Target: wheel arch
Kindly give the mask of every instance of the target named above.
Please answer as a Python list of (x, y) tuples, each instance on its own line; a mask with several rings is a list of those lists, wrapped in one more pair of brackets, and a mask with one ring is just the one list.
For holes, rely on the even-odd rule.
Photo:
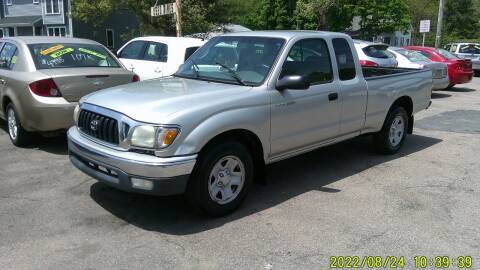
[[(387, 117), (389, 112), (393, 109), (397, 107), (401, 107), (405, 109), (407, 113), (408, 117), (408, 125), (407, 130), (408, 134), (412, 134), (413, 132), (414, 119), (413, 112), (413, 101), (411, 97), (407, 95), (405, 95), (398, 98), (394, 101), (390, 107), (388, 112)], [(386, 119), (385, 117), (384, 124), (385, 124)]]

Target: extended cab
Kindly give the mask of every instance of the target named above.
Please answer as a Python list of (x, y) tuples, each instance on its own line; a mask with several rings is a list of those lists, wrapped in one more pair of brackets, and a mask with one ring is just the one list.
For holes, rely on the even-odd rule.
[(195, 206), (213, 215), (221, 215), (233, 211), (245, 198), (254, 177), (260, 175), (265, 165), (364, 134), (372, 134), (377, 148), (383, 153), (391, 154), (398, 151), (413, 128), (414, 114), (429, 107), (432, 87), (432, 74), (430, 69), (361, 68), (351, 37), (344, 34), (309, 31), (266, 31), (230, 34), (214, 38), (192, 55), (173, 77), (147, 81), (113, 88), (84, 97), (75, 112), (76, 126), (69, 129), (69, 155), (73, 164), (88, 175), (108, 185), (127, 191), (158, 195), (166, 195), (186, 193)]

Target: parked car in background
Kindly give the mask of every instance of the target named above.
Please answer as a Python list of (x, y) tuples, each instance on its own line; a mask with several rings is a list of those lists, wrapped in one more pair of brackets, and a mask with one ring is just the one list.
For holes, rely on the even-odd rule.
[(470, 82), (473, 78), (474, 72), (472, 68), (472, 64), (471, 60), (459, 58), (448, 51), (443, 49), (437, 49), (432, 47), (410, 46), (403, 47), (412, 50), (419, 52), (433, 61), (447, 64), (450, 83), (448, 88), (450, 88), (457, 84), (462, 84)]
[(396, 47), (389, 47), (389, 51), (395, 55), (395, 57), (398, 62), (398, 68), (408, 68), (421, 69), (428, 68), (432, 70), (433, 84), (433, 90), (446, 89), (450, 84), (448, 76), (448, 66), (444, 63), (434, 62), (419, 52), (402, 48)]
[[(415, 114), (429, 107), (431, 103), (432, 75), (429, 69), (416, 70), (392, 68), (362, 67), (355, 53), (352, 39), (346, 34), (314, 31), (253, 31), (224, 35), (213, 38), (201, 48), (171, 77), (112, 88), (86, 97), (80, 103), (75, 115), (77, 125), (68, 131), (70, 160), (80, 170), (103, 183), (125, 191), (157, 195), (168, 195), (186, 193), (193, 206), (213, 215), (224, 215), (236, 209), (245, 198), (255, 176), (261, 176), (265, 165), (365, 134), (374, 134), (375, 147), (383, 154), (393, 154), (400, 150), (408, 134), (412, 132)], [(240, 57), (221, 59), (214, 57), (219, 48), (234, 50)]]
[(386, 49), (390, 46), (382, 43), (375, 43), (364, 41), (358, 40), (354, 40), (355, 49), (356, 49), (360, 62), (361, 66), (380, 67), (397, 67), (398, 63), (393, 54), (392, 54)]
[(131, 40), (118, 50), (117, 55), (126, 68), (138, 74), (141, 80), (145, 80), (173, 75), (184, 61), (206, 42), (198, 38), (172, 37), (150, 36), (152, 37), (142, 37)]
[(476, 73), (480, 72), (480, 44), (478, 43), (453, 43), (445, 46), (445, 49), (449, 51), (460, 58), (469, 59), (472, 61), (473, 68)]
[(31, 132), (48, 132), (66, 129), (73, 124), (73, 111), (79, 99), (85, 95), (105, 88), (138, 81), (138, 76), (124, 68), (115, 56), (102, 45), (96, 42), (83, 39), (52, 37), (24, 37), (4, 38), (0, 39), (0, 117), (7, 120), (9, 137), (14, 145), (21, 146), (28, 144), (31, 138)]

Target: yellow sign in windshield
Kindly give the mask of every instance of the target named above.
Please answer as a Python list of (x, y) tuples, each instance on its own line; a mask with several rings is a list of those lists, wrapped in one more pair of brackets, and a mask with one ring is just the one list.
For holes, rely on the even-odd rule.
[(60, 51), (53, 53), (50, 55), (52, 58), (57, 58), (66, 54), (71, 53), (75, 50), (72, 48), (67, 48), (65, 49), (64, 49)]
[(86, 53), (97, 57), (104, 60), (108, 57), (107, 56), (94, 51), (82, 48), (79, 48), (78, 51)]
[(42, 55), (47, 55), (51, 53), (61, 49), (65, 47), (62, 45), (57, 45), (55, 46), (54, 46), (42, 51), (41, 52)]

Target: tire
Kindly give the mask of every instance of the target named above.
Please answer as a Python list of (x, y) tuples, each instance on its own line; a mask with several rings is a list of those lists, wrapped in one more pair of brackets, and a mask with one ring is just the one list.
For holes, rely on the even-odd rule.
[(13, 145), (20, 147), (28, 146), (31, 142), (31, 137), (32, 139), (31, 133), (27, 132), (22, 126), (15, 106), (11, 103), (9, 103), (6, 108), (6, 112), (7, 126), (9, 137)]
[(373, 142), (375, 147), (380, 153), (385, 154), (392, 154), (396, 153), (400, 150), (404, 143), (407, 134), (409, 123), (409, 119), (408, 115), (406, 111), (403, 107), (393, 107), (388, 114), (385, 121), (381, 131), (373, 136)]
[(232, 141), (226, 141), (210, 147), (200, 155), (197, 163), (191, 175), (187, 189), (187, 197), (194, 207), (211, 216), (222, 216), (230, 213), (239, 207), (245, 198), (251, 185), (254, 173), (253, 159), (250, 153), (245, 146), (240, 143)]

